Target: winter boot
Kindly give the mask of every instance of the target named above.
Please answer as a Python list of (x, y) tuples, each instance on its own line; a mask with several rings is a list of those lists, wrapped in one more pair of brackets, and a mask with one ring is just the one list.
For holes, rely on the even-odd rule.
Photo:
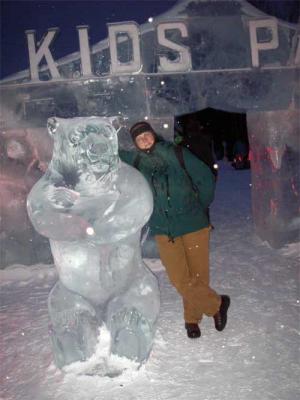
[(226, 325), (227, 321), (227, 312), (230, 305), (230, 297), (226, 295), (221, 295), (221, 303), (219, 311), (213, 316), (216, 330), (221, 331), (223, 331)]
[(187, 331), (187, 336), (190, 338), (199, 338), (201, 336), (201, 332), (199, 327), (197, 323), (185, 323), (185, 328)]

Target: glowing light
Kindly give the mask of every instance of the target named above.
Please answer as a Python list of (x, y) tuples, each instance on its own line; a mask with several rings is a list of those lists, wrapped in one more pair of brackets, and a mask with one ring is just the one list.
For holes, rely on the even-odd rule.
[(166, 129), (170, 126), (166, 123), (164, 125), (163, 123), (163, 128)]
[(147, 120), (149, 119), (148, 116), (145, 116), (144, 119)]
[(90, 236), (94, 235), (94, 233), (95, 233), (93, 228), (92, 227), (88, 227), (86, 230), (87, 235), (91, 235)]
[(220, 168), (217, 166), (219, 165), (215, 163), (214, 165), (213, 163), (213, 168), (216, 169)]
[(160, 83), (162, 86), (165, 85), (165, 81), (161, 81)]
[(149, 23), (152, 23), (153, 21), (153, 17), (149, 17), (148, 20)]

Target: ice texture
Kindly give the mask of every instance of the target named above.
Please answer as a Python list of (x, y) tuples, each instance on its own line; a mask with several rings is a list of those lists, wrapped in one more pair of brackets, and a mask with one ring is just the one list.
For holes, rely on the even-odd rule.
[(253, 112), (247, 114), (248, 129), (251, 148), (252, 188), (252, 203), (253, 213), (256, 224), (255, 228), (261, 239), (266, 240), (275, 248), (282, 247), (285, 243), (300, 242), (300, 124), (300, 110), (291, 105), (289, 109), (265, 112)]
[(60, 278), (49, 295), (48, 305), (51, 322), (50, 332), (56, 364), (60, 367), (76, 361), (83, 361), (92, 355), (95, 349), (100, 328), (104, 326), (109, 330), (111, 337), (111, 353), (119, 356), (123, 356), (141, 363), (149, 356), (155, 331), (159, 308), (159, 291), (156, 278), (144, 264), (141, 257), (140, 242), (141, 230), (150, 217), (153, 207), (152, 193), (144, 177), (135, 169), (119, 161), (117, 132), (112, 123), (112, 119), (97, 117), (80, 117), (71, 119), (52, 118), (48, 120), (48, 130), (54, 139), (54, 147), (52, 159), (45, 174), (33, 187), (29, 194), (27, 203), (28, 213), (34, 227), (41, 234), (49, 238), (54, 261)]
[[(47, 239), (39, 235), (33, 228), (29, 220), (26, 208), (26, 199), (29, 192), (34, 184), (42, 175), (51, 156), (52, 143), (51, 138), (44, 135), (44, 129), (13, 129), (9, 131), (0, 131), (0, 213), (1, 217), (0, 224), (0, 261), (1, 267), (20, 263), (29, 264), (36, 264), (42, 260), (46, 263), (51, 263), (52, 260), (50, 248)], [(33, 242), (34, 246), (28, 245)]]

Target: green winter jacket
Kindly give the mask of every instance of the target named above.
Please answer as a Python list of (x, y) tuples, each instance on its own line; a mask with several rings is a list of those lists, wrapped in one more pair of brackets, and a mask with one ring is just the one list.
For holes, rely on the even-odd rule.
[(213, 200), (215, 185), (215, 179), (210, 169), (200, 160), (185, 148), (182, 149), (185, 166), (192, 180), (188, 176), (182, 167), (175, 153), (173, 144), (168, 142), (159, 141), (151, 152), (147, 153), (138, 150), (132, 151), (118, 150), (121, 160), (137, 168), (144, 176), (147, 180), (152, 190), (154, 202), (154, 209), (148, 224), (153, 235), (167, 235), (171, 238), (175, 238), (182, 235), (196, 231), (209, 225), (207, 209)]

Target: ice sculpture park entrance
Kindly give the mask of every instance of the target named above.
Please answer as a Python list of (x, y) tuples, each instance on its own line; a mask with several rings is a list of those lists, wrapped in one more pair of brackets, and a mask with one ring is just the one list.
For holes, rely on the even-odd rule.
[[(177, 129), (179, 135), (188, 133), (189, 127), (193, 130), (193, 125), (189, 121), (199, 121), (194, 128), (198, 133), (198, 137), (193, 136), (183, 140), (182, 144), (190, 148), (197, 155), (210, 165), (212, 161), (210, 154), (204, 154), (207, 146), (207, 141), (211, 141), (216, 160), (225, 158), (232, 163), (235, 152), (241, 152), (240, 156), (251, 159), (252, 179), (252, 210), (256, 231), (262, 240), (267, 240), (273, 247), (277, 248), (288, 242), (292, 242), (298, 237), (299, 223), (298, 215), (299, 211), (299, 176), (296, 172), (300, 169), (299, 156), (299, 113), (291, 110), (262, 113), (232, 113), (208, 108), (197, 112), (177, 117), (178, 129), (175, 122), (175, 141)], [(269, 136), (265, 135), (269, 130), (273, 130)], [(206, 153), (211, 153), (208, 148)]]
[[(43, 172), (51, 154), (51, 144), (45, 130), (47, 118), (53, 116), (65, 118), (79, 116), (120, 116), (123, 122), (120, 138), (121, 145), (128, 146), (127, 129), (134, 120), (147, 119), (167, 138), (173, 137), (173, 117), (198, 111), (209, 107), (229, 112), (246, 113), (252, 160), (252, 199), (255, 228), (259, 236), (276, 248), (299, 239), (299, 192), (300, 151), (299, 146), (300, 95), (299, 82), (300, 48), (299, 27), (267, 16), (243, 0), (229, 2), (190, 0), (181, 0), (166, 13), (141, 26), (131, 22), (108, 25), (109, 40), (101, 42), (89, 48), (87, 27), (77, 27), (79, 52), (55, 61), (49, 46), (55, 46), (56, 28), (50, 28), (38, 45), (33, 31), (26, 31), (30, 64), (29, 69), (1, 81), (1, 173), (0, 177), (1, 207), (1, 264), (6, 265), (19, 262), (26, 264), (50, 260), (42, 239), (34, 234), (26, 213), (25, 200), (30, 188)], [(39, 66), (43, 57), (47, 64)]]

